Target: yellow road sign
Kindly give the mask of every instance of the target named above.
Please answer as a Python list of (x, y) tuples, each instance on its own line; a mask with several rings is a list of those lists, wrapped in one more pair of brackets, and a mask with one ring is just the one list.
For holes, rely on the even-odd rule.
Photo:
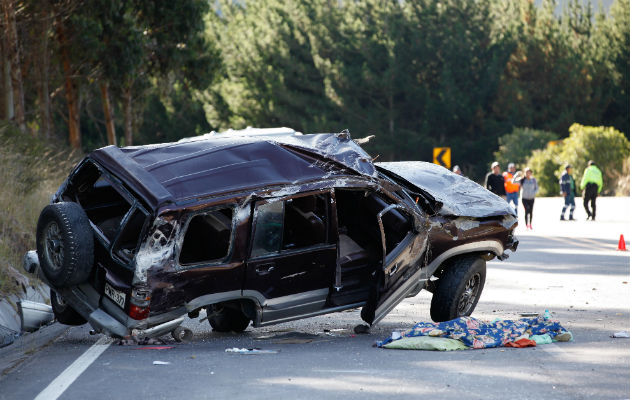
[(433, 150), (433, 163), (440, 165), (448, 169), (452, 168), (451, 167), (451, 147), (435, 147)]

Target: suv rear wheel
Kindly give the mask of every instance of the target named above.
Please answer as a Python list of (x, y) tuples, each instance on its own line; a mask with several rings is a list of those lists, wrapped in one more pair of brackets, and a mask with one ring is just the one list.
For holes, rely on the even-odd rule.
[(94, 243), (93, 234), (88, 218), (81, 206), (73, 202), (51, 203), (43, 209), (38, 219), (36, 240), (38, 256), (41, 268), (48, 281), (54, 286), (63, 287), (82, 283), (87, 279), (92, 268)]
[(486, 271), (486, 263), (484, 259), (476, 255), (474, 256), (468, 256), (458, 257), (450, 261), (443, 274), (436, 282), (436, 286), (433, 294), (430, 311), (431, 317), (435, 322), (441, 322), (450, 320), (464, 316), (470, 316), (474, 310), (480, 297), (485, 283)]
[(250, 319), (238, 308), (234, 308), (220, 304), (218, 305), (213, 305), (207, 309), (209, 323), (214, 331), (221, 332), (241, 332), (245, 330), (250, 323)]
[(51, 304), (55, 317), (59, 323), (67, 325), (71, 325), (76, 326), (85, 324), (87, 321), (78, 313), (70, 306), (66, 303), (60, 295), (51, 289), (50, 294)]

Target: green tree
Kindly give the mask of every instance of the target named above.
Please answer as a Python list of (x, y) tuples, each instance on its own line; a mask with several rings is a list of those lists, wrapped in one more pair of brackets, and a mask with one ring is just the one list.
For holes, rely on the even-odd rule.
[(559, 135), (553, 132), (532, 129), (530, 128), (514, 128), (511, 133), (502, 136), (498, 138), (499, 150), (494, 153), (495, 160), (499, 162), (505, 168), (509, 162), (515, 163), (518, 168), (524, 168), (527, 161), (534, 150), (544, 149), (550, 141), (554, 141), (558, 139)]
[(562, 148), (562, 144), (549, 144), (544, 149), (534, 150), (531, 156), (527, 162), (537, 180), (540, 190), (538, 196), (557, 196), (559, 193), (559, 178), (563, 167), (560, 155)]
[(535, 150), (528, 162), (539, 182), (541, 188), (540, 195), (545, 196), (556, 195), (558, 191), (558, 179), (567, 163), (572, 165), (574, 178), (579, 182), (589, 160), (593, 160), (602, 171), (604, 180), (603, 194), (613, 194), (618, 186), (617, 181), (625, 178), (619, 172), (623, 170), (625, 161), (630, 155), (630, 143), (624, 134), (612, 127), (593, 127), (574, 124), (569, 129), (570, 135), (557, 145), (549, 145), (543, 150)]
[(260, 126), (288, 126), (307, 132), (322, 130), (341, 130), (337, 125), (328, 123), (329, 116), (334, 112), (326, 93), (325, 77), (316, 64), (315, 35), (324, 32), (329, 23), (316, 27), (325, 2), (307, 3), (297, 3), (281, 1), (251, 2), (244, 6), (234, 2), (220, 2), (220, 12), (211, 16), (209, 36), (211, 41), (219, 42), (225, 77), (203, 94), (208, 103), (207, 108), (210, 121), (221, 129), (245, 127), (249, 125)]
[(559, 155), (560, 159), (572, 165), (574, 170), (574, 177), (579, 181), (589, 160), (593, 160), (602, 171), (604, 182), (602, 193), (611, 195), (615, 191), (617, 174), (622, 169), (624, 160), (630, 155), (630, 141), (619, 131), (612, 127), (598, 127), (584, 126), (576, 123), (569, 128), (570, 136), (562, 142), (562, 150)]
[(602, 11), (598, 16), (598, 24), (599, 28), (594, 35), (594, 41), (593, 62), (598, 64), (601, 77), (598, 83), (602, 93), (599, 99), (603, 110), (600, 120), (602, 124), (616, 127), (625, 133), (627, 138), (630, 138), (630, 23), (630, 0), (617, 0), (611, 5), (609, 18), (605, 18)]

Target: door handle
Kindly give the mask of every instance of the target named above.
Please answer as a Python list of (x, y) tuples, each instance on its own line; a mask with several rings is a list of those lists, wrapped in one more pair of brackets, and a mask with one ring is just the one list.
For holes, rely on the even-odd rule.
[(263, 264), (258, 266), (255, 270), (257, 274), (262, 275), (266, 275), (273, 271), (275, 268), (275, 264), (273, 263), (269, 263), (267, 264)]
[(396, 273), (399, 267), (399, 265), (400, 264), (396, 263), (393, 268), (389, 270), (388, 275), (391, 276)]

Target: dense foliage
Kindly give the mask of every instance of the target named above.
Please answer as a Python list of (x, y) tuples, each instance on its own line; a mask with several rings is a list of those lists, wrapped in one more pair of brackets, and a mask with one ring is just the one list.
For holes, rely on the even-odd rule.
[(629, 195), (626, 188), (618, 188), (617, 183), (623, 174), (627, 176), (627, 172), (622, 170), (630, 161), (630, 141), (619, 131), (611, 127), (599, 127), (583, 126), (577, 123), (570, 126), (570, 136), (558, 143), (549, 145), (545, 149), (534, 151), (528, 163), (535, 173), (541, 188), (540, 196), (555, 195), (559, 192), (558, 180), (567, 163), (573, 167), (572, 173), (578, 185), (589, 160), (593, 160), (602, 172), (604, 184), (602, 194), (618, 194)]
[(70, 144), (87, 150), (110, 143), (125, 144), (174, 140), (214, 129), (285, 126), (308, 133), (349, 129), (355, 138), (376, 134), (367, 150), (382, 160), (431, 159), (433, 146), (452, 146), (452, 158), (472, 179), (483, 176), (495, 153), (521, 163), (525, 156), (508, 145), (510, 132), (533, 137), (518, 142), (531, 151), (554, 134), (537, 135), (542, 130), (566, 137), (571, 124), (612, 126), (630, 135), (630, 0), (615, 0), (610, 9), (594, 12), (586, 1), (568, 0), (559, 14), (554, 0), (546, 0), (538, 7), (533, 1), (383, 0), (341, 1), (318, 0), (218, 1), (197, 0), (148, 2), (140, 0), (2, 0), (0, 70), (11, 72), (0, 79), (0, 118), (13, 119), (25, 132), (68, 139)]
[(528, 160), (534, 150), (542, 149), (546, 147), (548, 143), (558, 139), (558, 135), (553, 132), (532, 129), (530, 128), (514, 128), (512, 132), (498, 138), (498, 143), (499, 147), (498, 151), (494, 152), (494, 159), (499, 162), (502, 168), (507, 168), (508, 163), (512, 162), (516, 164), (517, 168), (525, 168)]

